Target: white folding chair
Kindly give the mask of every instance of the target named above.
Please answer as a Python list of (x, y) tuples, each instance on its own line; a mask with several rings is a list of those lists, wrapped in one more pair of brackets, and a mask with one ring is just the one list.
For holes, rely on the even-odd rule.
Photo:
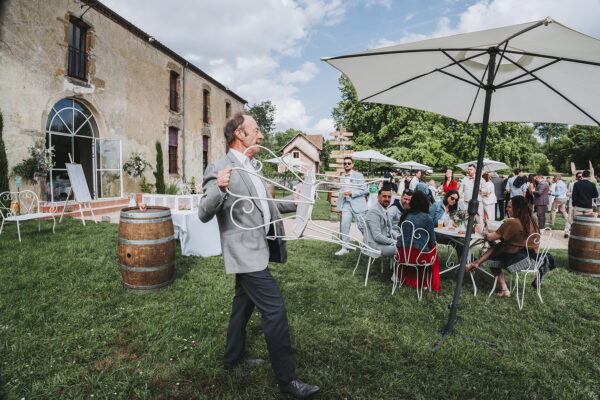
[[(395, 278), (392, 290), (393, 295), (398, 284), (402, 286), (405, 279), (403, 276), (404, 267), (410, 267), (415, 269), (417, 280), (417, 296), (419, 301), (421, 301), (425, 280), (427, 279), (429, 289), (431, 292), (432, 278), (432, 267), (437, 257), (437, 246), (433, 246), (430, 250), (425, 250), (425, 246), (419, 250), (414, 243), (415, 240), (425, 239), (428, 244), (430, 237), (426, 229), (420, 228), (415, 228), (414, 224), (410, 221), (403, 221), (400, 227), (400, 236), (399, 243), (403, 243), (404, 247), (399, 247), (395, 257), (394, 270), (394, 276), (398, 275), (400, 269), (400, 278)], [(405, 237), (405, 226), (411, 233)], [(420, 271), (423, 278), (419, 279)], [(426, 272), (429, 268), (429, 273)]]
[[(523, 309), (525, 291), (528, 275), (533, 274), (537, 284), (536, 291), (541, 303), (544, 303), (541, 294), (541, 278), (540, 269), (546, 261), (546, 257), (554, 233), (549, 228), (545, 228), (541, 233), (534, 233), (529, 236), (526, 241), (526, 245), (527, 257), (509, 267), (509, 273), (511, 269), (515, 270), (511, 274), (510, 290), (515, 291), (519, 310)], [(523, 276), (521, 293), (519, 293), (519, 283), (520, 279), (519, 272)], [(491, 291), (489, 297), (494, 293), (497, 282), (497, 277), (496, 277)], [(534, 249), (535, 247), (539, 248), (537, 254)], [(513, 282), (513, 274), (514, 276), (514, 285)], [(492, 262), (488, 261), (488, 264)]]

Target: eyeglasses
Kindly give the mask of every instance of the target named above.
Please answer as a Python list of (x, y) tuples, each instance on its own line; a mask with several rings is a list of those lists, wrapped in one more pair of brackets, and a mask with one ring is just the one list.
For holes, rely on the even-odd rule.
[(352, 162), (344, 162), (344, 165), (352, 165)]
[(457, 201), (458, 199), (458, 197), (452, 197), (454, 196), (447, 198), (450, 200)]

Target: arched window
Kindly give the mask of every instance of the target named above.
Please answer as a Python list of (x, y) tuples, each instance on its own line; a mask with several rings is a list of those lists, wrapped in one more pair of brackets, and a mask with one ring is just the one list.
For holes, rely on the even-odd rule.
[(46, 145), (54, 147), (54, 157), (55, 165), (47, 179), (48, 183), (48, 201), (54, 201), (65, 200), (69, 192), (70, 184), (65, 164), (70, 162), (69, 155), (74, 163), (81, 163), (92, 198), (121, 196), (121, 174), (120, 169), (121, 145), (120, 140), (100, 140), (98, 127), (93, 114), (86, 106), (74, 99), (62, 99), (53, 106), (49, 114), (46, 126)]

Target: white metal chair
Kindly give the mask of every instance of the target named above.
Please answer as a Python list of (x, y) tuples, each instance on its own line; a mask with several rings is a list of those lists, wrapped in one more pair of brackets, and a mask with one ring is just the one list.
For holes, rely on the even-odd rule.
[[(433, 246), (430, 250), (425, 250), (425, 246), (420, 249), (415, 246), (414, 241), (424, 239), (429, 242), (430, 236), (426, 229), (420, 228), (415, 228), (414, 224), (410, 221), (403, 221), (400, 227), (400, 236), (399, 243), (403, 243), (404, 247), (399, 247), (395, 257), (394, 270), (394, 277), (398, 275), (400, 269), (400, 278), (394, 279), (394, 284), (392, 290), (393, 295), (399, 283), (401, 287), (405, 279), (403, 276), (404, 267), (410, 267), (415, 269), (417, 280), (417, 296), (419, 301), (421, 301), (425, 280), (427, 279), (429, 291), (431, 290), (432, 280), (432, 267), (437, 257), (437, 246)], [(405, 227), (411, 230), (410, 237), (405, 237)], [(422, 277), (419, 281), (420, 270), (422, 270)], [(426, 272), (429, 268), (429, 273)]]
[[(381, 253), (375, 252), (370, 247), (362, 246), (358, 257), (356, 265), (353, 271), (353, 275), (354, 275), (359, 265), (361, 255), (363, 254), (368, 257), (368, 261), (366, 273), (364, 286), (367, 287), (368, 278), (370, 270), (370, 266), (374, 263), (375, 260), (379, 258), (381, 262), (381, 273), (383, 273), (383, 259)], [(363, 215), (356, 216), (357, 221), (357, 225), (359, 224), (363, 226), (363, 243), (368, 243), (368, 238), (371, 234), (370, 230), (367, 225)], [(393, 259), (390, 259), (390, 268), (393, 268)]]
[[(528, 275), (533, 274), (537, 284), (536, 291), (541, 303), (543, 303), (541, 292), (541, 279), (540, 270), (546, 261), (546, 256), (548, 252), (553, 233), (549, 228), (545, 228), (541, 233), (534, 233), (529, 236), (526, 241), (526, 245), (527, 257), (507, 268), (511, 274), (510, 290), (515, 291), (519, 310), (523, 309), (525, 291)], [(496, 264), (492, 261), (488, 261), (488, 267), (492, 268), (497, 267), (502, 267), (501, 263)], [(519, 273), (523, 275), (522, 284), (522, 290), (519, 294)], [(489, 295), (490, 296), (494, 293), (497, 282), (497, 276), (494, 281), (493, 287)], [(533, 249), (538, 246), (538, 253)], [(513, 274), (514, 276), (514, 285), (513, 282)]]
[[(20, 227), (20, 222), (31, 220), (38, 220), (38, 230), (41, 231), (40, 223), (40, 219), (53, 218), (53, 234), (55, 231), (55, 226), (56, 222), (53, 214), (56, 210), (56, 206), (53, 206), (49, 212), (39, 212), (39, 198), (32, 190), (26, 190), (18, 192), (6, 192), (0, 193), (0, 214), (2, 217), (2, 223), (0, 226), (0, 233), (1, 235), (4, 224), (8, 222), (16, 222), (17, 226), (19, 242), (21, 242)], [(18, 206), (10, 206), (14, 204), (18, 204)]]

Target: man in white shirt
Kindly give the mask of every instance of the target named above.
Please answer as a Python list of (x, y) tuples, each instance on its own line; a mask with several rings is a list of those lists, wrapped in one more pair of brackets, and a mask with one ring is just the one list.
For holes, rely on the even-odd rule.
[[(554, 225), (555, 221), (555, 217), (558, 210), (562, 214), (566, 221), (568, 221), (568, 215), (566, 211), (567, 193), (567, 187), (560, 174), (556, 174), (553, 178), (553, 184), (554, 188), (551, 193), (554, 198), (551, 208), (550, 219), (550, 226)], [(565, 230), (566, 235), (569, 230)]]
[[(342, 241), (346, 243), (350, 241), (350, 232), (353, 216), (357, 221), (358, 228), (362, 231), (363, 227), (358, 224), (357, 216), (363, 216), (367, 209), (367, 204), (365, 196), (368, 192), (366, 186), (364, 177), (360, 172), (352, 170), (354, 165), (352, 158), (348, 156), (344, 158), (344, 172), (340, 179), (340, 189), (337, 202), (337, 207), (338, 211), (341, 215), (341, 225)], [(348, 247), (344, 246), (334, 255), (343, 255), (349, 252)]]
[(410, 189), (413, 191), (415, 191), (417, 186), (420, 181), (422, 175), (422, 171), (421, 170), (417, 170), (415, 173), (415, 175), (412, 179), (410, 183), (409, 189)]

